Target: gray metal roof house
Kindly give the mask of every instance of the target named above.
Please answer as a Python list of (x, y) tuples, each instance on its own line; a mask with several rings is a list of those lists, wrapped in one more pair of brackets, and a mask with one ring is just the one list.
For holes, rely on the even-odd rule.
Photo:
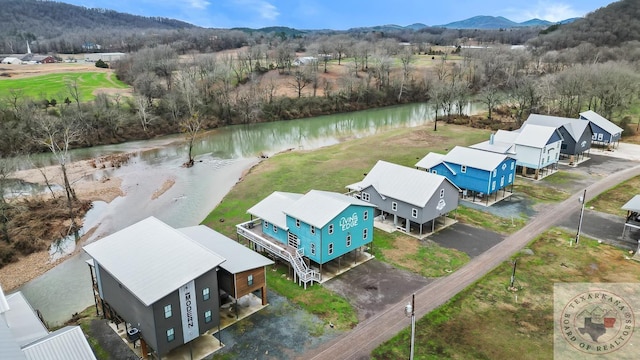
[(583, 120), (536, 114), (530, 114), (528, 118), (523, 124), (523, 126), (530, 125), (537, 125), (557, 128), (562, 136), (561, 151), (560, 149), (561, 156), (568, 157), (571, 165), (579, 162), (588, 154), (591, 147), (593, 132), (589, 123)]
[(68, 326), (51, 333), (46, 328), (21, 292), (5, 295), (0, 287), (0, 359), (23, 360), (56, 360), (60, 359), (71, 360), (95, 360), (96, 358), (83, 333), (79, 326)]
[(456, 209), (458, 205), (460, 189), (444, 176), (430, 173), (380, 160), (375, 164), (362, 181), (346, 186), (355, 196), (362, 200), (376, 205), (375, 214), (379, 219), (383, 220), (388, 216), (392, 217), (394, 226), (405, 232), (411, 232), (412, 227), (417, 228), (419, 235), (423, 235), (424, 225), (430, 222), (431, 231), (435, 231), (435, 221), (439, 218)]
[(225, 261), (221, 264), (218, 273), (219, 288), (223, 290), (237, 300), (238, 299), (257, 290), (261, 290), (262, 305), (267, 305), (266, 266), (273, 265), (275, 262), (267, 258), (235, 241), (204, 225), (190, 227), (178, 229), (181, 232), (208, 249), (224, 257)]
[(590, 123), (593, 133), (592, 141), (596, 143), (607, 146), (616, 146), (620, 140), (623, 129), (613, 123), (592, 110), (580, 113), (579, 120), (586, 120)]
[(640, 195), (636, 195), (621, 207), (623, 210), (627, 210), (627, 214), (623, 230), (622, 237), (624, 238), (627, 228), (633, 229), (640, 230)]
[(147, 354), (147, 345), (160, 358), (172, 350), (195, 339), (209, 330), (217, 327), (220, 320), (217, 270), (226, 259), (182, 233), (152, 216), (84, 247), (84, 251), (93, 259), (92, 273), (94, 288), (105, 316), (132, 326), (128, 331), (140, 338), (143, 353)]

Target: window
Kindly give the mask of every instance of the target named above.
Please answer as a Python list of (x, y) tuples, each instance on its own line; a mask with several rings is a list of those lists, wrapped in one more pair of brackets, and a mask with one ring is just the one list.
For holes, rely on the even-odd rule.
[(299, 228), (300, 228), (300, 220), (298, 219), (296, 219), (295, 222), (296, 227)]
[(363, 214), (363, 220), (366, 220), (364, 221), (368, 220), (368, 211), (364, 211)]
[(366, 228), (364, 229), (363, 230), (363, 240), (366, 240), (368, 237), (368, 229)]
[(350, 234), (348, 234), (346, 238), (346, 247), (350, 247), (351, 246), (352, 238)]
[(461, 173), (466, 173), (467, 169), (467, 166), (466, 165), (462, 165), (461, 168)]
[(276, 233), (277, 233), (278, 229), (276, 225), (274, 223), (273, 228), (273, 232)]
[(328, 246), (328, 255), (332, 255), (333, 253), (334, 248), (334, 244), (333, 243), (329, 243)]
[(433, 169), (435, 170), (431, 170), (431, 171), (433, 174), (437, 174), (437, 170)]
[(510, 183), (512, 182), (513, 178), (513, 174), (509, 174), (508, 181)]
[(165, 318), (170, 318), (172, 315), (172, 305), (170, 304), (165, 306), (164, 307), (164, 314)]
[(369, 202), (370, 200), (370, 194), (369, 194), (365, 192), (364, 191), (361, 195), (361, 199), (364, 201), (365, 201)]
[(396, 202), (392, 202), (392, 211), (397, 211), (397, 204)]
[(515, 164), (516, 163), (512, 161), (511, 163), (511, 167), (510, 167), (512, 171), (514, 168)]
[(500, 182), (500, 186), (503, 187), (504, 185), (504, 176), (502, 176)]
[(417, 218), (418, 216), (418, 210), (414, 208), (412, 208), (412, 216), (413, 218)]
[(253, 275), (251, 274), (252, 275), (248, 275), (247, 280), (248, 286), (252, 286), (253, 284)]
[(593, 134), (592, 136), (592, 140), (597, 140), (597, 134)]
[(328, 228), (328, 234), (333, 234), (334, 230), (334, 225), (332, 224), (330, 224)]
[(204, 288), (202, 291), (203, 299), (204, 301), (209, 300), (210, 296), (210, 289), (208, 288)]
[(315, 243), (311, 243), (310, 246), (311, 255), (315, 255), (316, 251), (316, 247)]
[(492, 183), (492, 191), (495, 190), (496, 186), (496, 182), (494, 180)]
[(166, 331), (167, 338), (167, 342), (170, 342), (174, 340), (175, 338), (175, 333), (174, 328), (171, 328)]
[(444, 198), (445, 192), (445, 190), (444, 189), (440, 189), (440, 198)]
[(265, 221), (266, 222), (263, 222), (264, 227), (266, 230), (269, 226), (269, 223)]
[(312, 225), (311, 224), (310, 229), (311, 234), (315, 234), (316, 232), (315, 226)]
[(493, 177), (496, 177), (497, 175), (497, 169), (494, 169), (493, 172)]
[(212, 314), (211, 310), (208, 310), (204, 313), (205, 323), (208, 323), (212, 321)]
[(603, 139), (603, 135), (602, 133), (598, 133), (597, 139), (598, 141), (602, 141)]

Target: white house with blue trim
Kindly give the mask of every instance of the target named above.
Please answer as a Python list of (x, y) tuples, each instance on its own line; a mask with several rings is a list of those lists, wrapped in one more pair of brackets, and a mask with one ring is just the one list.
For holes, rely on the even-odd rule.
[(264, 250), (292, 264), (294, 271), (294, 280), (306, 287), (307, 283), (322, 282), (323, 266), (337, 260), (338, 268), (342, 269), (341, 260), (350, 261), (350, 253), (356, 261), (359, 253), (363, 253), (366, 246), (373, 241), (373, 222), (375, 205), (340, 193), (312, 190), (305, 194), (282, 192), (274, 192), (247, 211), (251, 216), (251, 221), (237, 225), (237, 233), (251, 242), (257, 250)]
[(459, 188), (463, 190), (463, 197), (472, 197), (474, 202), (477, 197), (486, 197), (488, 205), (490, 195), (495, 195), (496, 201), (499, 189), (505, 192), (507, 187), (513, 184), (516, 166), (516, 160), (508, 155), (472, 148), (457, 146), (445, 155), (430, 153), (415, 164), (418, 169), (444, 176)]
[(590, 110), (585, 112), (580, 113), (580, 120), (584, 120), (589, 121), (593, 133), (592, 142), (605, 146), (610, 146), (615, 147), (619, 143), (623, 129), (594, 111)]
[(515, 131), (498, 130), (494, 136), (495, 141), (515, 144), (516, 160), (516, 164), (523, 176), (532, 175), (536, 179), (556, 171), (560, 155), (563, 138), (558, 129), (554, 127), (535, 125), (526, 125)]

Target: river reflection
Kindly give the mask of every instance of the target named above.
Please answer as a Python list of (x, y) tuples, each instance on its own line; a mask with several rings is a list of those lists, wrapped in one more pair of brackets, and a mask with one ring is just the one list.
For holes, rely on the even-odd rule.
[[(100, 207), (100, 220), (92, 219), (98, 226), (87, 242), (94, 241), (150, 216), (154, 216), (174, 227), (183, 227), (196, 225), (202, 221), (239, 179), (243, 172), (258, 161), (261, 154), (269, 155), (289, 149), (312, 149), (338, 143), (347, 139), (364, 137), (393, 128), (419, 126), (432, 120), (434, 114), (426, 104), (406, 105), (304, 119), (260, 124), (232, 126), (210, 131), (201, 135), (194, 145), (194, 153), (198, 162), (194, 167), (187, 169), (180, 166), (186, 159), (188, 150), (183, 136), (178, 135), (143, 141), (73, 150), (70, 155), (72, 161), (93, 158), (113, 153), (134, 152), (130, 162), (118, 169), (112, 169), (110, 175), (122, 178), (122, 189), (126, 195)], [(85, 254), (80, 252), (38, 278), (24, 285), (21, 289), (34, 308), (39, 309), (50, 325), (61, 324), (73, 314), (93, 305), (90, 277)], [(152, 194), (168, 179), (174, 180), (175, 184), (161, 196), (152, 200)], [(52, 163), (44, 154), (37, 160), (42, 163)], [(476, 113), (476, 106), (469, 105), (466, 113)]]

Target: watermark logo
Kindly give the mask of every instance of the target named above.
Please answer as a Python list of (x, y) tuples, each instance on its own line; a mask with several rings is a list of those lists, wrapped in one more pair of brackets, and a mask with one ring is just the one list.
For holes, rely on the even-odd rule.
[(638, 301), (640, 290), (640, 284), (613, 283), (609, 284), (569, 284), (555, 284), (554, 289), (555, 340), (554, 352), (555, 358), (582, 358), (586, 356), (593, 355), (599, 358), (626, 358), (625, 353), (631, 353), (632, 346), (627, 346), (636, 334), (635, 329), (636, 307), (640, 308)]

